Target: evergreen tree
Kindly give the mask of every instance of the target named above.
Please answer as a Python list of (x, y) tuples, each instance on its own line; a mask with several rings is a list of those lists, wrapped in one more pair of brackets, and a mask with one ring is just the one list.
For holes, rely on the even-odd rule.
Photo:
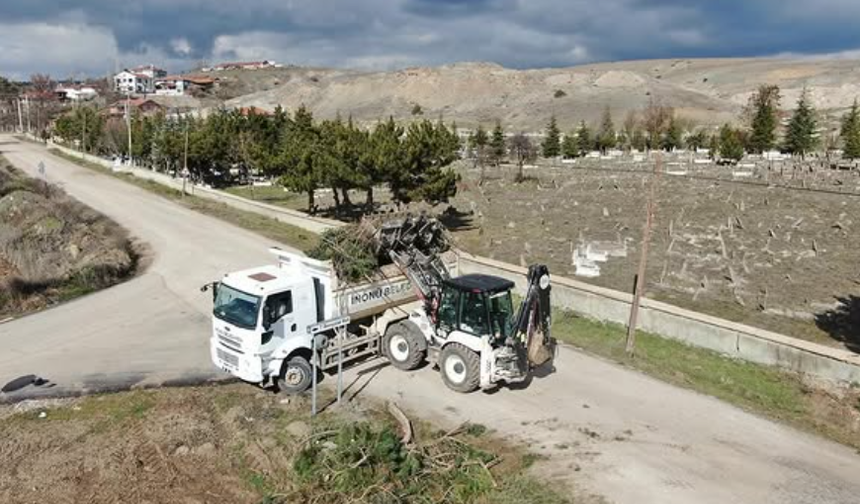
[(683, 140), (683, 130), (678, 120), (673, 115), (670, 119), (666, 132), (662, 139), (661, 146), (664, 150), (670, 152), (676, 149), (683, 148), (684, 145)]
[(579, 144), (577, 136), (575, 132), (570, 132), (564, 136), (562, 144), (562, 156), (566, 159), (570, 159), (575, 158), (580, 156), (580, 151)]
[(858, 101), (855, 99), (851, 109), (848, 113), (843, 116), (840, 135), (844, 145), (843, 156), (848, 159), (856, 159), (860, 158), (860, 109), (858, 106)]
[(500, 121), (497, 121), (492, 133), (489, 145), (490, 147), (490, 158), (497, 167), (505, 157), (507, 153), (507, 149), (505, 135)]
[(704, 148), (707, 144), (707, 138), (705, 133), (703, 130), (699, 130), (694, 133), (690, 135), (687, 139), (686, 143), (688, 148), (694, 151)]
[(488, 145), (490, 140), (489, 136), (481, 124), (480, 124), (470, 138), (470, 149), (471, 149), (476, 163), (480, 168), (480, 176), (479, 185), (483, 185), (485, 178), (485, 162), (488, 156)]
[(722, 158), (736, 162), (741, 160), (744, 155), (743, 143), (738, 131), (726, 124), (720, 130), (719, 148), (720, 154)]
[(817, 121), (815, 115), (815, 110), (810, 102), (808, 90), (804, 88), (797, 104), (797, 107), (789, 123), (785, 141), (785, 151), (794, 154), (799, 154), (802, 158), (817, 147), (818, 142), (817, 131)]
[(576, 134), (581, 156), (582, 155), (585, 155), (592, 150), (594, 146), (590, 130), (584, 120), (581, 122)]
[(440, 121), (435, 125), (429, 121), (425, 120), (410, 124), (403, 142), (403, 152), (405, 164), (403, 183), (397, 191), (391, 189), (396, 201), (406, 203), (415, 200), (422, 200), (434, 204), (445, 202), (456, 193), (456, 185), (459, 180), (459, 175), (448, 167), (458, 156), (459, 141), (456, 135), (452, 132)]
[[(405, 196), (407, 189), (405, 168), (402, 151), (402, 139), (404, 132), (403, 128), (394, 122), (393, 118), (389, 117), (388, 121), (377, 124), (370, 138), (370, 148), (367, 165), (374, 167), (375, 171), (374, 179), (387, 184), (395, 199), (401, 195)], [(366, 201), (368, 208), (372, 209), (374, 204), (373, 195), (373, 186), (367, 189), (367, 197)]]
[(606, 105), (604, 111), (600, 130), (597, 135), (596, 142), (598, 148), (601, 152), (605, 153), (616, 146), (617, 141), (616, 134), (611, 114), (610, 108)]
[(556, 122), (555, 116), (553, 115), (548, 123), (544, 139), (542, 143), (542, 153), (544, 158), (554, 158), (559, 156), (561, 152), (560, 137), (560, 132)]
[(778, 86), (772, 85), (763, 85), (751, 96), (746, 112), (751, 118), (750, 135), (748, 141), (748, 148), (751, 152), (759, 154), (772, 149), (776, 144), (776, 131), (778, 123), (778, 115), (780, 103), (780, 90)]
[(631, 147), (636, 150), (643, 153), (647, 148), (647, 138), (643, 130), (637, 127), (634, 131), (633, 135), (630, 141)]
[(279, 180), (280, 184), (295, 192), (305, 192), (308, 197), (308, 211), (312, 213), (316, 212), (315, 197), (315, 192), (324, 182), (323, 168), (325, 164), (323, 145), (321, 145), (319, 129), (314, 125), (312, 113), (303, 106), (295, 111), (291, 127), (286, 133), (281, 149), (279, 163), (282, 168), (282, 172)]

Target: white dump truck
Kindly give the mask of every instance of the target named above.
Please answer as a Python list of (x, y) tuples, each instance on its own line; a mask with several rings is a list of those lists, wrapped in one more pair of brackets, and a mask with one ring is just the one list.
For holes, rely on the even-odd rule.
[[(518, 311), (514, 310), (511, 292), (515, 284), (507, 279), (486, 275), (450, 276), (456, 268), (456, 255), (450, 252), (427, 257), (415, 248), (410, 255), (401, 247), (391, 254), (395, 261), (369, 281), (348, 285), (340, 281), (331, 264), (277, 249), (270, 249), (277, 259), (275, 264), (234, 272), (203, 288), (213, 290), (213, 328), (211, 338), (211, 359), (216, 366), (244, 381), (275, 386), (287, 393), (300, 393), (312, 383), (312, 359), (322, 371), (335, 369), (340, 358), (344, 364), (379, 355), (388, 358), (393, 366), (405, 370), (416, 369), (428, 358), (437, 363), (445, 384), (454, 391), (463, 392), (526, 380), (533, 369), (551, 359), (556, 344), (549, 334), (549, 275), (545, 267), (531, 267), (527, 293)], [(332, 329), (315, 335), (312, 328), (346, 315), (350, 319), (344, 335), (337, 337)], [(318, 352), (311, 350), (316, 337)]]

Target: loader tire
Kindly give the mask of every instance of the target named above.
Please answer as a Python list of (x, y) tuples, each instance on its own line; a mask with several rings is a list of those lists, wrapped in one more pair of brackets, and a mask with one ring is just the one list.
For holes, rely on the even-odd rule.
[(407, 371), (416, 369), (424, 362), (426, 355), (426, 345), (423, 339), (423, 335), (419, 334), (403, 323), (397, 323), (388, 327), (383, 338), (383, 354), (391, 363), (396, 368)]
[(313, 368), (306, 358), (301, 356), (294, 356), (287, 361), (284, 366), (280, 375), (277, 380), (277, 385), (280, 392), (287, 395), (296, 395), (305, 391), (311, 386), (313, 378)]
[(446, 386), (457, 392), (468, 393), (475, 391), (480, 386), (480, 358), (478, 354), (460, 343), (451, 343), (443, 348), (439, 360), (439, 368)]

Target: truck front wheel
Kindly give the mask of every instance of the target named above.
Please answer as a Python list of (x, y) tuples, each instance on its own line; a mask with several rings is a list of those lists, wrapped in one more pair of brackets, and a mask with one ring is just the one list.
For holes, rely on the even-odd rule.
[(402, 370), (413, 370), (420, 366), (425, 359), (426, 353), (422, 340), (423, 336), (412, 330), (406, 325), (402, 323), (398, 323), (390, 326), (386, 331), (383, 340), (383, 352), (385, 356), (391, 363), (395, 367)]
[(478, 388), (480, 383), (480, 360), (479, 355), (462, 344), (456, 343), (450, 343), (442, 349), (439, 361), (439, 365), (443, 380), (448, 387), (456, 392), (465, 393), (472, 392)]
[(312, 382), (312, 368), (307, 359), (301, 356), (294, 356), (287, 361), (277, 381), (278, 388), (283, 393), (290, 395), (300, 394), (308, 389)]

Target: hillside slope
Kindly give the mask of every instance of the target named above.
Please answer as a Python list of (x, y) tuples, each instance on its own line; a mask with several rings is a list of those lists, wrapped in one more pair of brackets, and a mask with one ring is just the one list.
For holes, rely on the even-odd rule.
[(515, 70), (488, 63), (461, 63), (436, 67), (423, 67), (376, 73), (332, 72), (297, 75), (284, 84), (228, 101), (227, 106), (255, 106), (271, 110), (279, 104), (290, 110), (304, 103), (322, 118), (352, 115), (356, 120), (368, 122), (391, 116), (409, 120), (416, 104), (420, 106), (425, 117), (436, 118), (440, 116), (467, 126), (499, 120), (511, 127), (532, 130), (542, 127), (550, 115), (555, 114), (563, 128), (572, 128), (579, 120), (598, 121), (604, 107), (609, 104), (618, 125), (627, 111), (642, 109), (653, 99), (676, 108), (679, 114), (702, 124), (716, 124), (735, 119), (753, 90), (763, 83), (778, 84), (783, 90), (783, 107), (792, 107), (804, 85), (810, 86), (816, 106), (827, 112), (842, 112), (860, 93), (860, 61), (836, 60), (832, 61), (760, 59), (688, 59), (618, 62), (555, 69)]

